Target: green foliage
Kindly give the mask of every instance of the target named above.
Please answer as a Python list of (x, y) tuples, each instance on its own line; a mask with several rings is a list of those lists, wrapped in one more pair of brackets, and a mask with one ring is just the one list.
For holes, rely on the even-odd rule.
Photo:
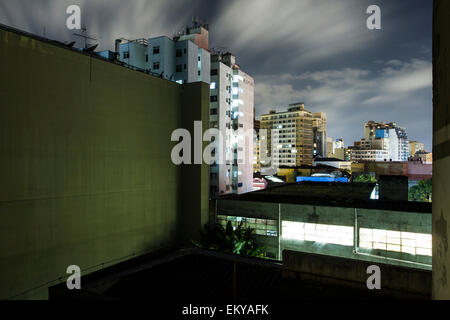
[(354, 182), (359, 183), (375, 183), (377, 182), (376, 178), (368, 174), (364, 174), (359, 176), (354, 180)]
[(252, 257), (265, 258), (265, 248), (259, 247), (256, 246), (252, 228), (244, 228), (241, 223), (234, 229), (230, 221), (226, 224), (226, 228), (219, 224), (210, 225), (206, 225), (204, 230), (201, 234), (201, 238), (200, 242), (193, 241), (194, 245), (204, 249), (247, 256)]
[(409, 201), (426, 202), (431, 202), (432, 196), (432, 179), (428, 180), (425, 180), (419, 181), (418, 185), (416, 186), (411, 187), (409, 191)]

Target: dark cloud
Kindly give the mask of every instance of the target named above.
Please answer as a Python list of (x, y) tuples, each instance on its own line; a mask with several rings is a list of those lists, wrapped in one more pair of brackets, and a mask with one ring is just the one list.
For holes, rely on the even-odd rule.
[[(65, 27), (66, 9), (69, 4), (78, 4), (82, 7), (83, 21), (90, 34), (99, 39), (101, 49), (112, 49), (116, 38), (147, 38), (160, 35), (170, 36), (190, 22), (193, 15), (210, 22), (211, 47), (225, 47), (235, 53), (244, 70), (255, 77), (256, 83), (255, 102), (256, 114), (260, 115), (271, 109), (283, 110), (288, 103), (302, 101), (314, 112), (323, 111), (328, 113), (329, 134), (335, 138), (344, 137), (348, 145), (362, 137), (363, 123), (368, 120), (395, 121), (407, 128), (409, 137), (424, 142), (431, 151), (432, 131), (431, 46), (432, 0), (309, 0), (222, 0), (218, 1), (196, 0), (135, 0), (131, 1), (109, 0), (0, 0), (0, 22), (37, 34), (64, 41), (78, 40)], [(382, 30), (373, 31), (366, 29), (366, 8), (372, 4), (380, 5), (382, 12)]]

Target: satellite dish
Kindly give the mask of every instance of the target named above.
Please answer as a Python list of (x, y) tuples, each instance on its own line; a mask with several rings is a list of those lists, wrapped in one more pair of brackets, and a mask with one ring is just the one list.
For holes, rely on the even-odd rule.
[(94, 51), (98, 46), (98, 44), (95, 45), (90, 47), (89, 47), (83, 50), (84, 52), (89, 53), (94, 52)]

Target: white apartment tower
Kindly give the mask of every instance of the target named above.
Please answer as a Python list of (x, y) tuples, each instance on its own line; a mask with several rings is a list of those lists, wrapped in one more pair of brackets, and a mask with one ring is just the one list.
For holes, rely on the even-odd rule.
[(383, 161), (404, 162), (408, 161), (409, 151), (409, 143), (405, 128), (398, 127), (396, 123), (389, 123), (369, 121), (365, 124), (364, 131), (365, 138), (358, 142), (355, 142), (354, 148), (352, 150), (352, 161), (374, 161), (379, 162)]
[(193, 26), (187, 28), (182, 32), (171, 38), (165, 36), (161, 36), (148, 39), (140, 39), (134, 40), (120, 39), (116, 40), (115, 54), (108, 51), (99, 52), (99, 55), (109, 59), (113, 56), (118, 60), (133, 68), (150, 73), (156, 76), (182, 84), (196, 82), (200, 81), (210, 83), (210, 64), (211, 54), (209, 50), (209, 36), (208, 25), (201, 25), (195, 22)]
[(210, 127), (219, 129), (223, 138), (222, 145), (217, 140), (217, 150), (224, 150), (223, 160), (211, 167), (211, 196), (217, 196), (233, 193), (239, 194), (253, 191), (253, 150), (254, 110), (254, 79), (242, 71), (235, 61), (235, 57), (230, 53), (218, 53), (211, 57)]
[(365, 137), (366, 141), (370, 141), (372, 143), (373, 149), (382, 149), (388, 151), (389, 156), (387, 161), (398, 161), (403, 162), (408, 161), (409, 153), (409, 143), (406, 132), (406, 129), (400, 127), (395, 123), (387, 123), (370, 121), (365, 124)]

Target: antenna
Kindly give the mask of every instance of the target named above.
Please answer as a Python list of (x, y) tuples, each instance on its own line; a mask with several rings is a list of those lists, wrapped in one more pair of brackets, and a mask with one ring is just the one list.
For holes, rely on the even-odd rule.
[(82, 31), (81, 34), (73, 33), (73, 35), (79, 37), (84, 38), (85, 43), (84, 45), (84, 49), (87, 49), (89, 45), (88, 43), (88, 39), (93, 41), (97, 41), (98, 40), (94, 38), (87, 35), (87, 27), (85, 26), (83, 26), (81, 30)]

